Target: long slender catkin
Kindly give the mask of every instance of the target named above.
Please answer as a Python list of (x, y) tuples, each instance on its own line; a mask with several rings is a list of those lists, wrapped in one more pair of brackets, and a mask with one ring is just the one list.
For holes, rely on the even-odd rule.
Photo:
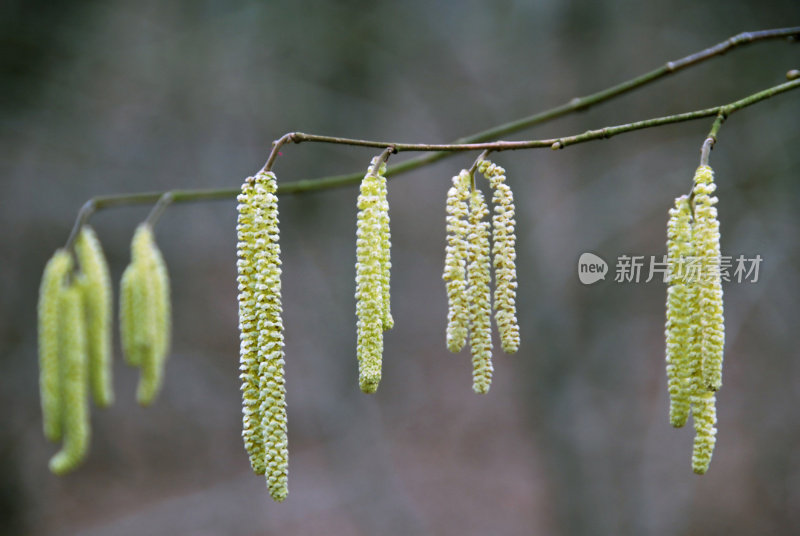
[(110, 274), (103, 250), (93, 229), (84, 224), (75, 243), (75, 251), (80, 265), (81, 275), (78, 279), (82, 293), (86, 315), (90, 386), (93, 398), (98, 406), (107, 407), (113, 402), (112, 365), (112, 330), (111, 326), (112, 310), (112, 295)]
[(376, 391), (380, 381), (382, 372), (383, 332), (386, 325), (386, 308), (388, 300), (384, 293), (384, 283), (388, 284), (388, 278), (384, 272), (386, 265), (383, 249), (384, 224), (388, 225), (388, 217), (384, 214), (388, 208), (385, 197), (385, 180), (375, 168), (377, 160), (373, 159), (372, 163), (361, 184), (358, 200), (356, 255), (356, 273), (357, 355), (359, 366), (359, 386), (364, 393), (372, 393)]
[(82, 300), (82, 292), (77, 283), (74, 282), (60, 291), (58, 340), (60, 353), (61, 397), (63, 436), (63, 447), (50, 461), (49, 466), (52, 472), (60, 475), (68, 472), (77, 467), (84, 458), (88, 450), (90, 432), (89, 425), (88, 390), (88, 350), (86, 334), (85, 315)]
[(487, 393), (490, 388), (493, 370), (492, 360), (491, 316), (490, 269), (489, 232), (489, 223), (482, 219), (489, 213), (481, 190), (473, 190), (470, 197), (469, 233), (468, 238), (469, 248), (467, 272), (470, 320), (469, 332), (473, 369), (473, 390), (477, 393)]
[(44, 431), (45, 436), (51, 441), (58, 441), (62, 436), (62, 427), (61, 384), (59, 368), (59, 325), (61, 316), (59, 312), (61, 297), (66, 278), (72, 268), (73, 262), (71, 254), (63, 249), (58, 249), (46, 265), (41, 282), (38, 303), (38, 337), (40, 377), (39, 379)]
[(493, 265), (495, 269), (495, 286), (494, 299), (495, 319), (504, 353), (514, 353), (518, 351), (520, 343), (519, 327), (516, 315), (516, 290), (517, 286), (516, 261), (515, 205), (512, 192), (506, 181), (505, 169), (487, 160), (481, 160), (476, 168), (489, 180), (493, 193), (494, 214), (492, 218), (492, 241)]
[(446, 219), (447, 242), (443, 277), (445, 281), (448, 300), (448, 322), (446, 332), (446, 343), (449, 351), (458, 352), (462, 350), (467, 340), (469, 325), (469, 302), (467, 290), (467, 277), (466, 266), (469, 248), (467, 240), (469, 232), (469, 210), (467, 202), (469, 198), (470, 175), (467, 170), (463, 170), (452, 178), (452, 185), (447, 194)]
[(280, 257), (277, 186), (274, 174), (264, 171), (244, 181), (238, 204), (237, 240), (240, 335), (240, 377), (242, 381), (243, 411), (243, 437), (253, 470), (258, 474), (265, 474), (270, 494), (275, 501), (283, 501), (288, 494), (288, 444), (285, 391)]
[(694, 253), (692, 234), (691, 208), (688, 196), (684, 195), (675, 200), (675, 207), (669, 210), (667, 253), (669, 281), (665, 330), (666, 340), (666, 367), (670, 405), (670, 423), (675, 427), (682, 427), (688, 419), (692, 389), (691, 337), (692, 329), (692, 309), (695, 299), (695, 282), (687, 275), (687, 266)]

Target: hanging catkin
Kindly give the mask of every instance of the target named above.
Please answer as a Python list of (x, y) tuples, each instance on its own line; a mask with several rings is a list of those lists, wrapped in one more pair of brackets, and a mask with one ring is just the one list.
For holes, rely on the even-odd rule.
[(470, 321), (469, 326), (469, 334), (473, 368), (473, 390), (477, 393), (485, 393), (489, 391), (493, 370), (492, 360), (491, 315), (489, 229), (489, 222), (482, 219), (489, 213), (481, 190), (472, 190), (470, 197), (469, 231), (468, 240), (469, 246), (467, 272)]
[(481, 160), (476, 168), (489, 180), (493, 193), (492, 202), (494, 206), (492, 248), (495, 278), (494, 306), (496, 323), (500, 335), (503, 352), (514, 353), (518, 351), (520, 342), (519, 329), (516, 314), (516, 290), (517, 286), (516, 267), (516, 256), (515, 209), (512, 191), (506, 182), (505, 169), (487, 160)]
[(108, 266), (100, 243), (93, 229), (87, 225), (83, 225), (75, 243), (75, 251), (79, 262), (81, 274), (78, 279), (82, 293), (86, 317), (89, 370), (89, 377), (92, 395), (96, 404), (101, 407), (107, 407), (113, 402), (112, 367), (112, 298), (111, 281)]
[(669, 287), (667, 301), (666, 352), (668, 387), (670, 398), (670, 423), (677, 428), (686, 423), (690, 407), (695, 431), (692, 459), (692, 470), (700, 475), (708, 470), (716, 440), (716, 423), (715, 392), (720, 388), (724, 340), (724, 325), (721, 278), (720, 234), (716, 208), (717, 198), (712, 196), (715, 189), (712, 168), (702, 164), (696, 171), (691, 199), (685, 195), (676, 199), (674, 208), (670, 210), (667, 237)]
[(66, 283), (66, 278), (72, 268), (73, 260), (69, 252), (64, 249), (58, 249), (46, 265), (41, 282), (38, 303), (38, 333), (40, 384), (40, 396), (43, 416), (44, 434), (51, 441), (58, 441), (62, 436), (62, 428), (61, 381), (59, 369), (59, 326), (61, 318), (59, 310), (63, 288)]
[(240, 336), (240, 377), (242, 381), (243, 411), (243, 439), (254, 472), (266, 475), (267, 486), (273, 499), (281, 502), (288, 494), (288, 445), (285, 391), (280, 256), (276, 178), (272, 172), (262, 172), (244, 182), (238, 201), (237, 241)]
[(467, 292), (466, 265), (469, 247), (467, 240), (469, 229), (469, 211), (467, 203), (471, 181), (468, 170), (463, 170), (451, 179), (453, 184), (447, 193), (446, 220), (447, 244), (443, 277), (445, 281), (448, 300), (448, 321), (446, 333), (447, 349), (452, 352), (460, 352), (466, 344), (469, 322), (469, 303)]
[(124, 272), (121, 283), (120, 302), (120, 325), (122, 345), (128, 364), (141, 367), (141, 375), (137, 390), (137, 401), (142, 405), (149, 405), (156, 398), (163, 382), (164, 367), (168, 354), (171, 329), (170, 298), (170, 289), (167, 269), (162, 256), (155, 242), (151, 226), (147, 223), (142, 223), (137, 228), (131, 244), (131, 262)]
[(50, 460), (49, 467), (52, 472), (59, 475), (67, 473), (79, 465), (86, 455), (89, 443), (88, 372), (88, 353), (85, 319), (81, 290), (76, 281), (61, 289), (59, 298), (59, 313), (58, 340), (60, 359), (61, 397), (63, 440), (62, 449)]
[(389, 236), (388, 204), (386, 200), (386, 180), (380, 168), (376, 169), (378, 160), (377, 156), (372, 161), (367, 173), (361, 183), (360, 192), (357, 203), (358, 210), (356, 251), (357, 255), (356, 272), (357, 355), (359, 366), (359, 386), (364, 393), (372, 393), (376, 391), (381, 378), (383, 343), (383, 330), (392, 325), (389, 309)]
[(683, 195), (675, 200), (675, 207), (669, 210), (667, 251), (669, 285), (668, 289), (666, 321), (666, 355), (668, 386), (670, 401), (670, 423), (675, 427), (681, 427), (686, 423), (690, 408), (692, 369), (690, 351), (691, 337), (692, 309), (695, 298), (695, 286), (687, 271), (688, 263), (693, 254), (691, 211), (688, 196)]
[(700, 341), (702, 354), (702, 387), (711, 391), (717, 391), (721, 386), (722, 367), (724, 340), (724, 325), (720, 263), (720, 237), (717, 210), (714, 206), (718, 201), (717, 197), (711, 197), (717, 186), (713, 183), (713, 170), (708, 166), (699, 166), (694, 178), (694, 203), (695, 209), (694, 236), (695, 250), (703, 272), (698, 285), (698, 301), (700, 309), (700, 323), (703, 327)]

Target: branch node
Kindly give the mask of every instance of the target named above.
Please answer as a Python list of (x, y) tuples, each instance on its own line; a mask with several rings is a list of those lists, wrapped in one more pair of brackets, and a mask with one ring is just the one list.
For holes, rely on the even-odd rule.
[(559, 140), (556, 141), (551, 144), (551, 149), (554, 150), (559, 150), (563, 148), (564, 146), (564, 144)]
[(800, 70), (796, 69), (792, 69), (787, 72), (786, 75), (787, 80), (794, 80), (798, 78), (800, 78)]

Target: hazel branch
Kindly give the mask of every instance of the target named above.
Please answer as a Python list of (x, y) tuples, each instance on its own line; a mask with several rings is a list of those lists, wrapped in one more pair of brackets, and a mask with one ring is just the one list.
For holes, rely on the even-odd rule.
[[(701, 118), (720, 113), (720, 107), (662, 118), (636, 123), (587, 132), (581, 135), (549, 140), (532, 140), (528, 142), (506, 142), (480, 143), (579, 111), (582, 111), (653, 82), (661, 78), (720, 55), (734, 48), (756, 42), (777, 39), (800, 40), (800, 26), (741, 33), (713, 46), (665, 64), (659, 68), (611, 87), (583, 97), (576, 97), (559, 106), (461, 138), (448, 145), (435, 145), (405, 144), (403, 150), (433, 151), (429, 154), (411, 159), (391, 167), (387, 170), (386, 177), (400, 174), (433, 163), (450, 155), (453, 151), (476, 150), (505, 150), (551, 146), (556, 142), (558, 148), (592, 139), (607, 137), (623, 132), (664, 124)], [(98, 196), (88, 200), (80, 210), (66, 246), (71, 248), (78, 231), (95, 211), (118, 206), (156, 203), (166, 192), (143, 192), (145, 193)], [(278, 194), (292, 194), (357, 184), (362, 179), (361, 172), (284, 183), (278, 187)], [(239, 189), (226, 188), (202, 190), (172, 190), (172, 203), (230, 199), (239, 193)], [(311, 138), (326, 138), (303, 134), (304, 139), (295, 139), (296, 133), (288, 133), (274, 142), (272, 151), (263, 169), (270, 170), (282, 145), (290, 141), (298, 143), (305, 141), (333, 141)], [(395, 146), (399, 152), (398, 144), (365, 140), (348, 140), (348, 144), (382, 148)], [(775, 91), (770, 96), (795, 87), (784, 84), (766, 91)], [(796, 81), (798, 71), (792, 70), (787, 77)], [(526, 147), (505, 146), (514, 143), (529, 143)], [(728, 105), (734, 107), (730, 111), (744, 106), (739, 102)], [(763, 100), (762, 92), (751, 96)]]

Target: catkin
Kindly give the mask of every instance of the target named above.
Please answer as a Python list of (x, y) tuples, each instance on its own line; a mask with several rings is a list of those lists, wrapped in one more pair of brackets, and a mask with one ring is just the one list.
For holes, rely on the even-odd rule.
[(716, 419), (715, 396), (713, 392), (703, 392), (692, 397), (692, 411), (695, 436), (693, 444), (692, 465), (693, 471), (698, 474), (705, 474), (710, 464), (716, 440)]
[(385, 178), (375, 169), (377, 160), (373, 159), (369, 169), (361, 184), (358, 200), (356, 255), (356, 275), (357, 355), (359, 366), (359, 386), (364, 393), (372, 393), (376, 391), (381, 378), (383, 343), (383, 335), (388, 305), (388, 279), (384, 238), (388, 233), (388, 205), (386, 201)]
[(88, 349), (86, 333), (85, 316), (82, 300), (82, 292), (77, 283), (74, 282), (61, 290), (59, 298), (59, 317), (58, 338), (60, 361), (62, 422), (63, 430), (63, 448), (50, 460), (49, 467), (52, 472), (59, 475), (67, 473), (79, 465), (86, 455), (89, 443), (88, 374)]
[(128, 363), (141, 368), (141, 375), (137, 390), (137, 401), (142, 405), (150, 405), (160, 390), (163, 380), (164, 368), (169, 349), (169, 343), (171, 328), (169, 286), (168, 273), (162, 256), (155, 242), (151, 226), (143, 222), (136, 230), (131, 245), (131, 262), (124, 272), (121, 283), (120, 302), (120, 325), (122, 345)]
[(58, 441), (62, 436), (62, 407), (60, 398), (61, 386), (59, 367), (59, 327), (61, 316), (59, 311), (62, 291), (67, 276), (72, 268), (73, 262), (71, 254), (63, 249), (58, 249), (46, 265), (41, 282), (38, 303), (38, 342), (40, 379), (40, 396), (42, 408), (44, 433), (49, 441)]
[(391, 284), (391, 238), (389, 208), (387, 194), (387, 181), (385, 177), (385, 163), (382, 163), (378, 174), (380, 181), (380, 188), (379, 192), (380, 200), (381, 251), (381, 283), (383, 307), (382, 316), (382, 326), (384, 330), (392, 329), (394, 325), (394, 321), (391, 312), (391, 294), (390, 290)]
[(94, 402), (101, 407), (108, 407), (113, 401), (112, 368), (112, 329), (111, 325), (112, 309), (112, 301), (111, 280), (107, 263), (100, 243), (93, 229), (87, 225), (83, 225), (75, 243), (75, 251), (80, 265), (81, 275), (78, 280), (82, 292), (86, 318), (90, 386)]
[(692, 322), (692, 310), (696, 285), (687, 277), (686, 264), (693, 255), (691, 211), (688, 196), (683, 195), (675, 200), (675, 207), (669, 210), (667, 251), (668, 273), (669, 281), (665, 332), (666, 338), (666, 365), (670, 403), (670, 423), (675, 427), (681, 427), (686, 423), (690, 408), (692, 369), (690, 350)]
[[(721, 386), (721, 380), (724, 338), (724, 323), (720, 263), (720, 234), (715, 205), (718, 199), (712, 195), (716, 187), (713, 181), (713, 171), (708, 165), (701, 165), (696, 171), (691, 199), (687, 196), (677, 197), (674, 208), (669, 211), (667, 250), (669, 283), (667, 299), (666, 352), (668, 387), (670, 398), (670, 423), (677, 427), (684, 425), (691, 410), (695, 432), (691, 467), (695, 473), (702, 474), (708, 470), (716, 440), (716, 402), (715, 393)], [(690, 269), (690, 258), (694, 262)]]
[(698, 284), (698, 302), (700, 310), (702, 365), (702, 387), (714, 392), (720, 389), (721, 385), (724, 338), (724, 323), (720, 266), (720, 242), (719, 223), (717, 219), (717, 210), (714, 206), (718, 200), (713, 194), (716, 187), (713, 181), (713, 170), (708, 166), (701, 166), (697, 169), (694, 179), (694, 202), (695, 206), (694, 239), (696, 254), (699, 258), (703, 272)]
[(281, 502), (288, 494), (288, 445), (285, 390), (280, 258), (277, 186), (274, 174), (262, 171), (256, 177), (247, 179), (238, 198), (237, 247), (237, 264), (239, 296), (240, 340), (240, 378), (242, 382), (243, 410), (243, 439), (254, 472), (266, 475), (267, 486), (273, 499)]
[(492, 360), (491, 315), (489, 231), (489, 222), (482, 219), (489, 213), (481, 190), (473, 190), (470, 197), (469, 234), (467, 239), (469, 243), (467, 272), (468, 282), (469, 314), (470, 318), (469, 332), (473, 369), (473, 390), (477, 393), (485, 393), (489, 391), (493, 370)]
[(518, 351), (520, 342), (519, 329), (516, 314), (516, 294), (517, 282), (515, 261), (516, 257), (515, 209), (512, 191), (506, 182), (505, 169), (486, 160), (480, 160), (477, 169), (489, 180), (493, 193), (494, 214), (492, 219), (493, 229), (492, 241), (493, 265), (495, 269), (495, 286), (494, 299), (495, 319), (500, 336), (503, 352), (514, 353)]
[(467, 201), (469, 199), (470, 175), (467, 170), (462, 170), (459, 175), (454, 176), (452, 180), (453, 186), (448, 190), (446, 209), (447, 213), (446, 220), (447, 242), (443, 277), (445, 281), (448, 300), (448, 322), (446, 332), (447, 349), (452, 352), (460, 352), (466, 344), (469, 322), (469, 303), (467, 293), (466, 265), (469, 247), (467, 240), (469, 229), (469, 211)]

